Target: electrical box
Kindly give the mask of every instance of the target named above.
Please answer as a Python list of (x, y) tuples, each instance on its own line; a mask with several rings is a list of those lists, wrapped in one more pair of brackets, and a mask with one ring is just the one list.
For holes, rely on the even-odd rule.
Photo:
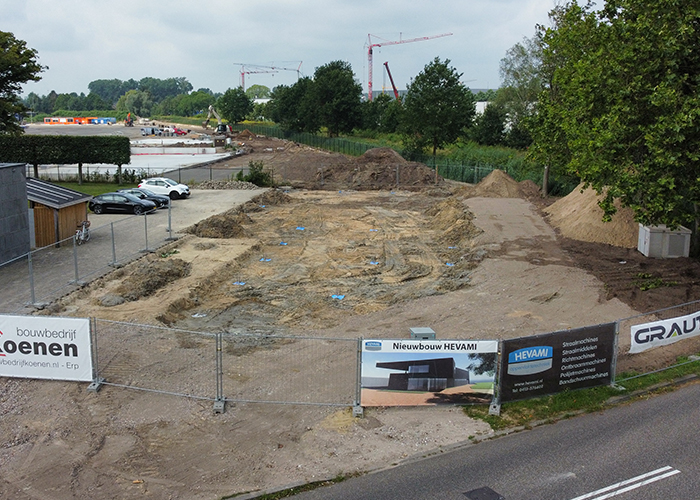
[(435, 332), (431, 328), (425, 327), (413, 327), (409, 329), (411, 334), (411, 339), (422, 340), (434, 340), (436, 336)]
[(690, 248), (691, 230), (681, 226), (674, 230), (668, 229), (665, 225), (651, 226), (646, 226), (639, 224), (638, 249), (644, 256), (655, 258), (667, 258), (688, 257)]

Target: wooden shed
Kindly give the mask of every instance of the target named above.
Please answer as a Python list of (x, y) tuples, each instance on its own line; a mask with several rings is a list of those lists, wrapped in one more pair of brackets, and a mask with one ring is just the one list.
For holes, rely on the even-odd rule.
[(33, 178), (27, 178), (27, 197), (33, 213), (35, 240), (35, 246), (38, 248), (57, 243), (74, 235), (79, 224), (87, 218), (87, 203), (93, 196), (66, 188), (53, 183)]

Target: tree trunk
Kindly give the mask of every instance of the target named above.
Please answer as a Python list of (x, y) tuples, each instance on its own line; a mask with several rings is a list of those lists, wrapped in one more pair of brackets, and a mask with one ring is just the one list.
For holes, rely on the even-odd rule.
[(118, 185), (122, 185), (122, 164), (118, 165), (117, 174), (117, 179)]
[(542, 197), (545, 198), (548, 196), (549, 170), (549, 165), (545, 165), (544, 169), (542, 187)]
[(700, 257), (700, 237), (699, 233), (700, 227), (700, 208), (696, 202), (694, 206), (695, 217), (693, 230), (691, 234), (690, 256), (695, 258)]
[(82, 162), (79, 162), (78, 165), (78, 184), (81, 185), (82, 185), (83, 181)]

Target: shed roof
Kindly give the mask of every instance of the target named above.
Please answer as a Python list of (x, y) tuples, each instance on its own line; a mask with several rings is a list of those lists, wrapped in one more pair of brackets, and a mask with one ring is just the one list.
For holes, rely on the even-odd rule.
[(93, 196), (63, 187), (53, 183), (29, 177), (27, 180), (27, 196), (30, 201), (42, 204), (51, 208), (59, 209), (75, 205), (90, 200)]

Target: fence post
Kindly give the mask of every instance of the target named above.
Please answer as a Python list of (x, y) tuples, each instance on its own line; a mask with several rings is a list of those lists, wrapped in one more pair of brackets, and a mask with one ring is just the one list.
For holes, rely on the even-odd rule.
[(492, 401), (489, 407), (489, 414), (498, 416), (500, 415), (501, 405), (500, 395), (501, 391), (501, 380), (502, 376), (501, 363), (502, 362), (501, 357), (503, 351), (502, 346), (502, 341), (498, 340), (498, 345), (496, 359), (496, 373), (494, 379), (494, 384)]
[(153, 251), (149, 249), (148, 240), (148, 230), (147, 223), (148, 215), (144, 214), (144, 222), (145, 242), (145, 247), (143, 251), (144, 253), (148, 253)]
[(116, 250), (115, 238), (114, 231), (114, 223), (112, 222), (110, 223), (111, 231), (112, 255), (112, 262), (110, 265), (114, 267), (117, 265)]
[(168, 225), (167, 229), (168, 237), (165, 239), (168, 241), (176, 240), (177, 239), (172, 236), (171, 213), (172, 203), (172, 201), (169, 197), (168, 204)]
[(223, 347), (222, 332), (217, 332), (215, 335), (216, 351), (216, 396), (213, 408), (214, 413), (225, 413), (225, 403), (226, 401), (223, 395), (223, 362), (222, 355)]
[(28, 254), (28, 267), (30, 286), (30, 299), (32, 305), (36, 303), (34, 283), (33, 270), (31, 254), (31, 250)]
[(611, 386), (616, 388), (616, 382), (615, 384), (616, 376), (616, 367), (618, 354), (619, 342), (619, 338), (620, 322), (619, 320), (615, 322), (615, 333), (613, 351), (613, 359), (611, 365), (612, 374), (611, 375)]
[(357, 339), (356, 358), (356, 389), (355, 400), (353, 406), (353, 417), (363, 417), (363, 408), (361, 404), (361, 388), (362, 384), (361, 377), (362, 349), (362, 337)]
[(92, 376), (93, 380), (87, 389), (90, 392), (98, 392), (105, 380), (105, 379), (99, 376), (97, 337), (96, 319), (93, 316), (90, 320), (91, 349), (92, 365)]
[(75, 278), (76, 279), (72, 282), (79, 285), (80, 284), (79, 279), (78, 262), (77, 251), (77, 237), (75, 234), (72, 238), (73, 248), (74, 271)]

